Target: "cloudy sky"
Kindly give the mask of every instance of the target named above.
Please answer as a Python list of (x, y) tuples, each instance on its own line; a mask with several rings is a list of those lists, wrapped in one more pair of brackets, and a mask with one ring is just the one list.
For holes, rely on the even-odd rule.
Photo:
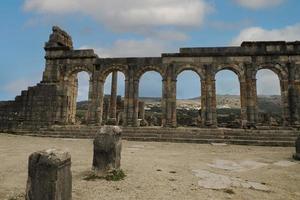
[[(294, 0), (83, 0), (11, 0), (0, 2), (1, 42), (0, 77), (0, 100), (6, 100), (13, 99), (22, 90), (39, 82), (44, 68), (44, 53), (43, 46), (49, 35), (53, 25), (59, 25), (72, 35), (75, 48), (94, 48), (100, 57), (147, 56), (158, 56), (163, 52), (177, 52), (179, 47), (212, 46), (220, 46), (239, 45), (244, 40), (286, 40), (291, 41), (300, 40), (300, 0)], [(200, 80), (195, 74), (187, 71), (179, 76), (177, 86), (177, 98), (186, 98), (200, 96)], [(237, 78), (232, 72), (222, 71), (217, 74), (217, 94), (239, 94), (239, 87)], [(158, 74), (150, 72), (143, 76), (140, 85), (140, 96), (161, 96), (161, 78)], [(279, 87), (278, 78), (272, 73), (268, 71), (260, 71), (258, 75), (258, 94), (279, 94)], [(79, 75), (80, 79), (79, 100), (87, 99), (88, 76), (84, 73)], [(118, 89), (121, 95), (124, 91), (124, 77), (120, 73)], [(107, 93), (109, 90), (109, 80), (107, 80), (105, 88)]]

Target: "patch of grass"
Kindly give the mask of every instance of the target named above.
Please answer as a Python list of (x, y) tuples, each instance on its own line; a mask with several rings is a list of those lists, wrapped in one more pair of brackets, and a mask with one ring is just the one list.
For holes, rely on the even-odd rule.
[(105, 176), (99, 176), (95, 173), (91, 173), (84, 177), (83, 180), (90, 181), (94, 181), (98, 179), (104, 179), (108, 181), (118, 181), (123, 180), (126, 176), (126, 175), (123, 170), (119, 169), (121, 170), (114, 170), (110, 172)]
[(108, 174), (108, 175), (104, 177), (106, 179), (104, 180), (111, 181), (118, 181), (123, 180), (126, 176), (123, 170), (113, 170), (113, 171)]

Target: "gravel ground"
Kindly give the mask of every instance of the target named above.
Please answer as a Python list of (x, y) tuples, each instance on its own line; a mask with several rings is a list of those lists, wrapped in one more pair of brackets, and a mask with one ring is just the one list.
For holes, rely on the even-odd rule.
[[(121, 166), (127, 176), (124, 180), (115, 182), (103, 180), (87, 181), (83, 180), (84, 175), (91, 169), (92, 157), (92, 140), (84, 139), (62, 139), (19, 136), (0, 134), (0, 199), (22, 199), (26, 186), (28, 157), (32, 152), (49, 148), (65, 149), (72, 154), (73, 192), (73, 200), (94, 200), (105, 199), (109, 200), (122, 199), (146, 199), (180, 200), (191, 199), (241, 199), (245, 200), (262, 199), (278, 200), (283, 199), (300, 199), (300, 162), (293, 161), (291, 157), (295, 148), (240, 146), (231, 145), (187, 144), (148, 142), (139, 142), (123, 141), (122, 157)], [(259, 186), (263, 186), (264, 190), (254, 187), (246, 187), (254, 183)], [(229, 182), (234, 179), (234, 184)], [(214, 188), (215, 184), (219, 187)]]

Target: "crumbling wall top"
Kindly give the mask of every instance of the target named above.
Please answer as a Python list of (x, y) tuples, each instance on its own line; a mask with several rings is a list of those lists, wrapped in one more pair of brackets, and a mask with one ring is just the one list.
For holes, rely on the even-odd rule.
[(72, 50), (73, 48), (73, 44), (71, 36), (65, 31), (61, 29), (61, 28), (57, 26), (53, 26), (52, 31), (53, 31), (49, 38), (49, 40), (45, 45), (45, 50)]

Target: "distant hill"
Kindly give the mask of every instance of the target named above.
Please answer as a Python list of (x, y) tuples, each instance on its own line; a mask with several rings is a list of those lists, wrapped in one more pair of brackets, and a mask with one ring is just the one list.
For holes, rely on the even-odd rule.
[[(260, 111), (261, 112), (276, 113), (280, 113), (281, 111), (281, 96), (279, 95), (261, 95), (263, 96), (258, 96), (258, 107)], [(230, 108), (235, 109), (240, 108), (240, 96), (236, 95), (217, 95), (217, 108)], [(196, 97), (194, 98), (183, 100), (177, 100), (178, 107), (183, 108), (191, 108), (196, 109), (200, 107), (201, 105), (200, 97)], [(140, 99), (146, 102), (146, 104), (160, 104), (161, 98), (157, 97), (141, 97)], [(77, 103), (77, 106), (79, 110), (83, 110), (87, 109), (87, 101), (82, 101)]]

